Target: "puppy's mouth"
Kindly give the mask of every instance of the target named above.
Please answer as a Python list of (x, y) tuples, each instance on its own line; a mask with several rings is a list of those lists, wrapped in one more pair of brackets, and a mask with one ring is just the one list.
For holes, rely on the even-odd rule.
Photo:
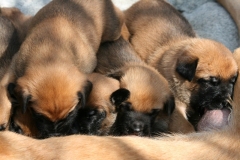
[(197, 130), (200, 131), (207, 131), (212, 130), (221, 129), (228, 125), (231, 117), (231, 108), (229, 107), (225, 107), (221, 109), (212, 109), (210, 110), (205, 108), (203, 112), (203, 114), (200, 120), (197, 125)]

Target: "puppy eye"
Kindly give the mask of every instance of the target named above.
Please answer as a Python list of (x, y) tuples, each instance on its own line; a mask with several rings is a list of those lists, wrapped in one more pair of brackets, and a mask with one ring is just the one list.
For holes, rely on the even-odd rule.
[(212, 85), (216, 86), (220, 84), (220, 79), (216, 77), (210, 77), (210, 81)]
[(237, 76), (235, 76), (230, 79), (230, 83), (235, 84), (236, 80), (237, 80)]
[(215, 77), (211, 77), (207, 78), (202, 78), (198, 79), (198, 83), (207, 84), (214, 85), (215, 86), (219, 85), (221, 81), (220, 80), (219, 78)]

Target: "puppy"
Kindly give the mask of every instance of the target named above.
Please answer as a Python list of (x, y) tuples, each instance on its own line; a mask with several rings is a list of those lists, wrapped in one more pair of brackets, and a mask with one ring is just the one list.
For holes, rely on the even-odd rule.
[(107, 135), (109, 132), (110, 128), (114, 122), (116, 117), (115, 108), (115, 106), (111, 103), (110, 98), (111, 94), (117, 90), (119, 89), (119, 81), (115, 79), (106, 76), (98, 73), (93, 73), (88, 76), (89, 81), (93, 84), (92, 90), (87, 100), (85, 108), (80, 109), (79, 120), (78, 120), (81, 130), (80, 128), (80, 133), (84, 134), (101, 135)]
[[(53, 0), (44, 7), (32, 18), (28, 33), (18, 53), (14, 58), (11, 64), (11, 68), (8, 72), (1, 84), (8, 89), (9, 94), (12, 99), (18, 102), (22, 109), (23, 113), (27, 112), (31, 112), (36, 122), (36, 126), (39, 132), (40, 137), (45, 138), (51, 136), (65, 135), (78, 133), (80, 129), (76, 120), (80, 108), (84, 107), (87, 97), (91, 90), (92, 85), (87, 78), (87, 74), (92, 72), (96, 65), (96, 53), (101, 42), (109, 41), (117, 39), (120, 35), (122, 24), (121, 14), (110, 0), (99, 1), (61, 0)], [(94, 4), (94, 8), (88, 7)]]
[(126, 24), (131, 35), (129, 40), (138, 54), (146, 63), (156, 68), (167, 80), (171, 89), (173, 92), (178, 105), (175, 110), (170, 125), (171, 132), (194, 132), (194, 130), (202, 130), (198, 127), (198, 123), (205, 113), (212, 110), (216, 110), (221, 111), (211, 115), (217, 116), (223, 112), (229, 112), (228, 108), (230, 107), (229, 100), (230, 102), (233, 92), (233, 88), (237, 75), (237, 66), (232, 56), (232, 54), (226, 47), (219, 43), (212, 40), (198, 38), (194, 32), (191, 26), (183, 16), (174, 8), (166, 2), (162, 0), (155, 0), (151, 1), (147, 0), (143, 0), (136, 3), (125, 12)]
[[(166, 80), (153, 68), (145, 64), (136, 54), (129, 43), (124, 38), (120, 37), (117, 41), (102, 44), (99, 49), (97, 55), (98, 63), (95, 71), (109, 76), (118, 79), (120, 83), (120, 88), (111, 94), (111, 102), (115, 105), (117, 113), (116, 120), (110, 130), (110, 134), (119, 136), (133, 134), (133, 135), (148, 136), (153, 133), (164, 132), (168, 131), (168, 125), (169, 117), (174, 109), (175, 105), (173, 96), (169, 88)], [(159, 112), (162, 112), (167, 117), (160, 122), (161, 126), (161, 130), (154, 130), (154, 126), (156, 118)]]
[[(61, 137), (57, 137), (41, 140), (37, 140), (5, 131), (0, 133), (1, 142), (0, 143), (0, 159), (17, 159), (19, 160), (23, 159), (57, 159), (61, 160), (66, 159), (81, 159), (85, 160), (96, 159), (113, 159), (120, 160), (124, 159), (129, 160), (147, 159), (149, 160), (160, 159), (164, 160), (173, 159), (183, 159), (187, 160), (198, 159), (238, 159), (240, 155), (239, 151), (240, 147), (240, 137), (239, 133), (240, 125), (239, 121), (240, 113), (240, 78), (238, 77), (234, 90), (233, 103), (233, 111), (229, 123), (229, 125), (222, 129), (205, 132), (187, 134), (185, 135), (179, 134), (153, 139), (134, 136), (117, 137), (105, 136), (106, 137), (92, 136), (76, 135)], [(240, 68), (240, 48), (233, 54)]]
[[(0, 36), (0, 80), (2, 80), (10, 64), (13, 57), (19, 49), (22, 41), (20, 35), (20, 33), (25, 34), (23, 24), (27, 26), (26, 22), (28, 18), (27, 16), (26, 16), (18, 10), (20, 12), (15, 12), (18, 9), (14, 8), (0, 8), (0, 31), (1, 29)], [(4, 130), (8, 125), (9, 118), (11, 113), (10, 114), (10, 109), (11, 105), (9, 101), (5, 99), (7, 95), (7, 93), (4, 87), (0, 86), (0, 118), (0, 124), (3, 124), (0, 126), (0, 130)], [(18, 19), (17, 17), (22, 17), (22, 19)], [(8, 104), (5, 107), (4, 104)]]

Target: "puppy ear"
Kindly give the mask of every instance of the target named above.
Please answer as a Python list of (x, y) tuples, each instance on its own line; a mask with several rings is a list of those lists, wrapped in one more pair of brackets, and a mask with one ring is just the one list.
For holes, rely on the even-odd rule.
[(111, 77), (119, 81), (120, 81), (121, 77), (125, 74), (120, 70), (118, 71), (117, 71), (113, 73), (108, 74), (108, 75), (106, 76)]
[(87, 98), (91, 92), (92, 90), (93, 85), (92, 84), (90, 81), (87, 81), (84, 87), (82, 92), (79, 91), (78, 93), (79, 101), (81, 101), (81, 107), (85, 107), (86, 102)]
[(115, 106), (119, 106), (119, 105), (130, 97), (130, 91), (126, 89), (122, 88), (121, 88), (117, 90), (111, 94), (110, 99), (111, 103), (115, 105)]
[(181, 76), (189, 81), (191, 81), (195, 75), (196, 70), (198, 62), (198, 58), (194, 56), (192, 56), (188, 54), (184, 53), (177, 61), (177, 63), (176, 72), (181, 75)]
[[(14, 83), (10, 83), (7, 88), (8, 92), (10, 96), (14, 101), (15, 103), (19, 103), (16, 101), (18, 101), (18, 97), (17, 99), (18, 95), (16, 94), (19, 94), (15, 91), (16, 85)], [(31, 95), (27, 94), (22, 94), (21, 99), (22, 97), (22, 108), (23, 106), (22, 111), (23, 115), (25, 112), (26, 114), (27, 106), (31, 98)]]
[(173, 96), (171, 96), (164, 105), (163, 110), (164, 110), (164, 114), (165, 112), (169, 117), (171, 115), (175, 108), (175, 100)]
[(15, 101), (17, 101), (15, 89), (16, 85), (13, 83), (9, 83), (7, 87), (7, 90), (11, 98)]

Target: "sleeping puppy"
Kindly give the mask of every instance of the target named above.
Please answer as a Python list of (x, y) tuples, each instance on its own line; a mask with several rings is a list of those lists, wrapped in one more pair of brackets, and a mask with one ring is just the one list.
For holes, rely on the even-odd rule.
[[(20, 12), (18, 9), (14, 8), (0, 8), (0, 61), (0, 80), (2, 80), (7, 70), (10, 65), (12, 58), (19, 49), (22, 41), (20, 36), (20, 32), (21, 34), (25, 34), (24, 30), (24, 26), (26, 26), (29, 17)], [(0, 130), (4, 130), (8, 125), (9, 118), (11, 113), (10, 114), (10, 109), (11, 105), (9, 101), (5, 99), (7, 95), (7, 93), (4, 87), (0, 86), (0, 118), (0, 124), (3, 124), (0, 126)], [(16, 18), (18, 17), (23, 17), (20, 19)], [(8, 104), (5, 107), (4, 104)], [(15, 12), (14, 14), (12, 13)]]
[[(108, 159), (125, 160), (137, 160), (141, 159), (154, 160), (159, 159), (163, 160), (176, 159), (183, 159), (187, 160), (198, 159), (239, 159), (240, 155), (239, 151), (240, 149), (240, 104), (240, 78), (238, 77), (236, 84), (234, 88), (233, 105), (232, 104), (233, 110), (232, 115), (229, 121), (229, 125), (222, 129), (205, 132), (187, 134), (185, 135), (179, 134), (153, 139), (142, 137), (132, 136), (118, 137), (106, 136), (102, 137), (98, 136), (92, 136), (76, 135), (61, 137), (57, 137), (41, 140), (37, 140), (5, 131), (0, 133), (0, 158), (3, 159), (21, 160), (30, 159), (57, 159), (61, 160), (68, 159), (79, 159), (83, 160), (100, 159)], [(240, 68), (240, 49), (238, 49), (234, 55), (238, 64)]]
[(232, 54), (226, 47), (219, 43), (212, 40), (198, 38), (190, 25), (184, 17), (174, 8), (166, 2), (161, 0), (155, 0), (151, 1), (147, 0), (141, 0), (133, 5), (125, 12), (126, 24), (131, 35), (129, 40), (140, 57), (148, 64), (154, 67), (167, 79), (176, 99), (177, 103), (176, 109), (173, 114), (170, 126), (171, 131), (185, 133), (194, 131), (194, 129), (201, 130), (202, 127), (198, 128), (198, 123), (209, 111), (218, 110), (211, 116), (218, 116), (224, 112), (229, 113), (230, 102), (233, 92), (233, 88), (237, 75), (237, 66), (232, 56)]
[[(91, 90), (92, 86), (91, 82), (87, 78), (87, 74), (92, 72), (96, 65), (96, 53), (101, 42), (109, 41), (117, 39), (120, 35), (122, 25), (121, 12), (115, 8), (110, 0), (99, 1), (97, 0), (91, 1), (69, 0), (53, 0), (44, 7), (32, 18), (28, 33), (18, 53), (14, 58), (11, 64), (11, 68), (1, 82), (2, 86), (6, 87), (12, 100), (17, 101), (22, 109), (22, 113), (31, 112), (33, 116), (41, 138), (45, 138), (51, 136), (65, 135), (79, 133), (80, 129), (76, 120), (80, 108), (84, 107), (87, 97)], [(92, 5), (96, 6), (91, 9)]]
[(84, 134), (101, 135), (107, 135), (109, 132), (110, 128), (115, 120), (116, 116), (115, 110), (115, 106), (111, 103), (110, 98), (111, 94), (117, 90), (119, 89), (119, 81), (115, 79), (106, 76), (98, 73), (93, 73), (88, 76), (89, 81), (93, 84), (92, 90), (87, 100), (85, 108), (80, 109), (79, 119), (78, 120), (80, 127), (80, 133)]
[[(111, 102), (115, 105), (117, 113), (116, 120), (110, 130), (110, 134), (119, 136), (132, 134), (135, 135), (148, 136), (155, 132), (164, 132), (168, 131), (168, 125), (169, 117), (174, 109), (175, 105), (173, 96), (169, 88), (166, 80), (153, 68), (147, 65), (137, 56), (135, 52), (130, 45), (124, 38), (120, 37), (119, 39), (115, 41), (102, 44), (99, 49), (97, 54), (98, 62), (97, 66), (95, 71), (109, 76), (118, 79), (120, 83), (120, 88), (111, 94)], [(163, 113), (167, 117), (160, 122), (161, 126), (161, 130), (154, 131), (154, 125), (157, 115), (160, 114), (159, 112)]]

